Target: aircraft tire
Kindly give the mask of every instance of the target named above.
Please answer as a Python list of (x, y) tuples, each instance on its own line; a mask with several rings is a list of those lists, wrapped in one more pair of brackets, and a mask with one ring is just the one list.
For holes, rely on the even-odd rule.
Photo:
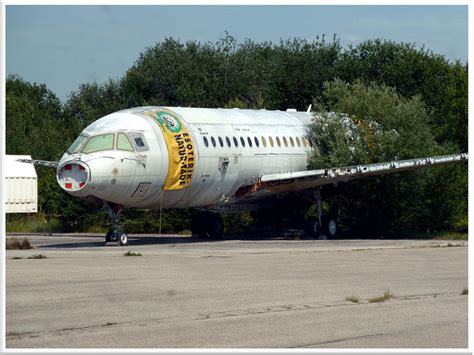
[(107, 243), (111, 241), (111, 239), (112, 241), (113, 231), (109, 230), (111, 231), (108, 231), (105, 237), (105, 243)]
[(322, 234), (324, 235), (328, 238), (333, 238), (338, 234), (339, 230), (336, 217), (332, 215), (326, 215), (322, 216)]
[(118, 243), (119, 246), (124, 246), (128, 245), (128, 238), (127, 234), (122, 232), (122, 233), (119, 234)]
[(318, 238), (319, 237), (321, 233), (321, 229), (319, 226), (319, 222), (317, 218), (315, 217), (308, 217), (305, 222), (304, 230), (307, 235), (314, 238)]

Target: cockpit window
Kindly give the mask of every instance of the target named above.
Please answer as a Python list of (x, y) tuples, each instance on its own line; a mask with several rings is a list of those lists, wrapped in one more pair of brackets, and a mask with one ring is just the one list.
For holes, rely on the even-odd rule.
[(117, 149), (119, 150), (132, 151), (134, 150), (133, 147), (128, 138), (125, 134), (121, 133), (118, 134), (117, 143)]
[(143, 147), (145, 146), (142, 139), (140, 137), (136, 137), (138, 138), (135, 138), (135, 143), (136, 143), (138, 147)]
[(114, 146), (114, 134), (110, 133), (112, 134), (106, 134), (102, 135), (94, 136), (90, 138), (89, 139), (82, 150), (83, 153), (89, 153), (98, 151), (109, 150), (113, 150)]
[(79, 135), (76, 139), (68, 149), (67, 152), (70, 154), (77, 153), (80, 149), (85, 141), (88, 137), (83, 135)]
[(127, 135), (133, 145), (135, 151), (140, 152), (148, 151), (149, 149), (146, 139), (142, 133), (138, 132), (128, 132)]

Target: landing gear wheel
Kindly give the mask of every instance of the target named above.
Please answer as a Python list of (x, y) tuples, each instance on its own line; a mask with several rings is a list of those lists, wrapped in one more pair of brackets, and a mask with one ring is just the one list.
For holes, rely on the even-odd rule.
[(321, 228), (320, 228), (318, 219), (314, 217), (309, 217), (305, 222), (305, 227), (304, 229), (306, 234), (314, 238), (318, 238), (320, 236), (321, 232)]
[(114, 235), (113, 231), (108, 231), (105, 237), (105, 244), (106, 244), (111, 241), (112, 241)]
[(128, 245), (128, 237), (126, 233), (121, 232), (120, 234), (119, 232), (118, 245), (120, 246), (124, 246)]
[(325, 236), (329, 238), (332, 238), (336, 236), (338, 232), (338, 229), (337, 220), (335, 216), (329, 215), (324, 215), (326, 216), (322, 216), (322, 225), (323, 229), (322, 231)]

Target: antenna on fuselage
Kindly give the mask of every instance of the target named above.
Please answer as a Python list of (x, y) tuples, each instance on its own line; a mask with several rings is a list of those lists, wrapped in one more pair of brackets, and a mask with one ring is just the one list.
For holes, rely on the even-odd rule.
[(311, 103), (308, 107), (307, 111), (305, 112), (310, 113), (312, 106), (312, 105)]

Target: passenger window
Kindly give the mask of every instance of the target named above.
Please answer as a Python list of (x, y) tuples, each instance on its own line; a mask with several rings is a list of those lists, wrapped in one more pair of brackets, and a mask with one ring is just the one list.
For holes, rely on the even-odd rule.
[(88, 153), (106, 150), (113, 150), (114, 144), (114, 134), (105, 134), (103, 135), (96, 136), (89, 138), (89, 139), (82, 150), (83, 153)]
[(296, 142), (299, 148), (301, 146), (300, 141), (298, 137), (296, 137)]
[(229, 138), (230, 137), (226, 137), (226, 142), (228, 147), (230, 148), (231, 146), (231, 142)]
[(302, 142), (304, 147), (307, 147), (307, 145), (306, 141), (304, 137), (302, 137)]
[(238, 147), (238, 141), (236, 137), (234, 135), (233, 139), (234, 145), (236, 147)]
[(259, 142), (257, 137), (254, 137), (254, 140), (257, 147), (259, 147)]
[(281, 143), (279, 138), (277, 135), (276, 140), (278, 147), (281, 147)]
[(265, 148), (267, 145), (265, 137), (262, 136), (261, 138), (262, 144)]
[(289, 138), (291, 146), (294, 147), (294, 141), (292, 137), (290, 135), (290, 138)]
[(205, 146), (208, 147), (209, 145), (209, 144), (208, 140), (206, 136), (204, 136), (203, 139)]
[(214, 148), (215, 146), (216, 148), (216, 142), (214, 137), (212, 135), (211, 137), (211, 142)]
[(224, 145), (223, 140), (219, 135), (218, 139), (220, 146), (223, 147)]
[(128, 138), (125, 134), (121, 133), (118, 134), (117, 143), (117, 149), (120, 150), (130, 151), (134, 151), (133, 147)]
[(247, 139), (249, 147), (252, 147), (252, 141), (250, 137), (247, 137)]
[(240, 137), (241, 144), (244, 148), (245, 146), (245, 141), (243, 137)]
[(269, 141), (272, 148), (274, 146), (274, 142), (272, 137), (270, 135), (269, 137)]
[(286, 148), (288, 145), (288, 143), (286, 137), (283, 137), (283, 141)]

